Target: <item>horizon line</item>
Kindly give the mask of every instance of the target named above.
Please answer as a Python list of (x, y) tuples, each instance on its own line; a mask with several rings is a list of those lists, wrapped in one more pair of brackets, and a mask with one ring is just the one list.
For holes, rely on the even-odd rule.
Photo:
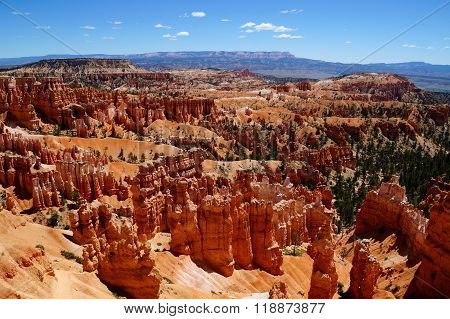
[(45, 61), (45, 57), (50, 57), (55, 56), (54, 59), (75, 58), (77, 57), (82, 58), (96, 58), (96, 56), (105, 56), (111, 59), (118, 58), (150, 54), (179, 53), (214, 53), (212, 52), (221, 53), (251, 53), (255, 54), (262, 53), (268, 53), (266, 54), (274, 53), (290, 55), (292, 58), (310, 60), (331, 63), (348, 65), (349, 64), (365, 65), (388, 64), (402, 64), (419, 63), (437, 66), (450, 66), (450, 64), (435, 64), (423, 61), (414, 61), (392, 62), (381, 62), (359, 63), (332, 61), (301, 57), (294, 54), (289, 51), (261, 51), (239, 50), (233, 50), (229, 51), (223, 50), (193, 50), (189, 51), (183, 50), (181, 51), (154, 51), (139, 53), (115, 54), (101, 53), (79, 54), (81, 55), (72, 54), (50, 53), (43, 55), (18, 56), (16, 57), (0, 57), (0, 60), (8, 60), (32, 58), (41, 58)]

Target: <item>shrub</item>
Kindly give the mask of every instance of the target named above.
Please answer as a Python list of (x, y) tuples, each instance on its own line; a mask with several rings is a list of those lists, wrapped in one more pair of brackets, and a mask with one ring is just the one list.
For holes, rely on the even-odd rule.
[(68, 251), (63, 250), (59, 253), (68, 260), (75, 260), (77, 263), (82, 264), (83, 262), (83, 258), (79, 256), (77, 256), (73, 253)]
[(339, 296), (343, 296), (344, 292), (343, 290), (344, 286), (341, 282), (338, 282), (338, 292)]
[(80, 208), (82, 203), (82, 199), (81, 199), (80, 195), (76, 189), (72, 194), (72, 201), (74, 202), (67, 205), (68, 209), (73, 210), (79, 209)]
[(53, 212), (51, 216), (48, 220), (47, 225), (51, 227), (55, 227), (58, 226), (59, 222), (61, 218), (58, 213), (59, 212)]
[(120, 152), (118, 156), (119, 159), (123, 161), (125, 160), (124, 152), (125, 151), (121, 148)]
[(289, 246), (283, 249), (282, 250), (283, 255), (297, 256), (300, 257), (303, 255), (304, 251), (301, 247), (293, 245), (291, 246)]

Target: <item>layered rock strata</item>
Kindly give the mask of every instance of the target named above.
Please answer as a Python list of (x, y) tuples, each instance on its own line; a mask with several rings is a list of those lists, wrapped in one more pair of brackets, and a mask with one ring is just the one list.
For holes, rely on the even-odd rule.
[(159, 294), (159, 289), (161, 277), (154, 268), (154, 261), (151, 255), (151, 250), (145, 243), (138, 240), (136, 228), (128, 218), (120, 218), (118, 214), (108, 206), (94, 203), (89, 205), (84, 205), (76, 212), (70, 213), (70, 220), (76, 242), (84, 243), (83, 258), (83, 269), (88, 272), (97, 271), (100, 279), (109, 285), (119, 288), (128, 295), (134, 298), (157, 298)]
[(377, 281), (383, 270), (376, 258), (370, 254), (369, 247), (369, 242), (365, 240), (357, 240), (354, 249), (354, 256), (352, 262), (352, 268), (350, 274), (350, 286), (348, 293), (352, 298), (361, 299), (372, 299), (376, 289)]
[(406, 240), (409, 259), (412, 261), (419, 261), (423, 250), (426, 234), (426, 229), (428, 221), (420, 210), (407, 202), (406, 193), (405, 188), (399, 185), (394, 181), (386, 183), (382, 183), (379, 189), (369, 192), (358, 213), (356, 219), (355, 235), (361, 237), (382, 233), (396, 232), (402, 235)]

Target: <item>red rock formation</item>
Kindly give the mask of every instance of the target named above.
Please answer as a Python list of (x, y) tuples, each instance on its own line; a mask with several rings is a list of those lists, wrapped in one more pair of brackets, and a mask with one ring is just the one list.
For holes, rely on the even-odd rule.
[(0, 80), (0, 112), (9, 111), (14, 120), (15, 120), (22, 124), (29, 129), (34, 130), (38, 129), (39, 125), (39, 120), (32, 104), (32, 97), (31, 93), (35, 86), (35, 78), (22, 78), (17, 80), (2, 77)]
[[(38, 210), (47, 207), (60, 206), (61, 196), (72, 200), (74, 195), (78, 194), (84, 199), (91, 201), (103, 195), (117, 195), (119, 200), (125, 199), (127, 195), (124, 186), (115, 181), (111, 173), (104, 172), (100, 167), (107, 163), (106, 157), (84, 152), (76, 153), (74, 149), (69, 149), (62, 152), (54, 152), (45, 148), (38, 139), (27, 138), (4, 131), (0, 137), (0, 150), (16, 152), (21, 155), (13, 155), (9, 153), (0, 153), (0, 184), (5, 187), (14, 186), (18, 187), (18, 195), (27, 198), (31, 197), (33, 201), (33, 207)], [(34, 156), (30, 156), (28, 152), (32, 152)], [(51, 166), (41, 164), (51, 164)]]
[(349, 147), (329, 147), (324, 149), (316, 150), (311, 150), (305, 151), (300, 153), (299, 159), (304, 161), (313, 167), (323, 172), (331, 168), (331, 169), (340, 170), (344, 167), (350, 168), (354, 168), (356, 164), (352, 149)]
[(304, 197), (297, 200), (292, 199), (288, 201), (284, 200), (279, 202), (273, 206), (274, 213), (273, 222), (275, 231), (275, 235), (278, 245), (282, 248), (291, 245), (298, 245), (309, 240), (308, 235)]
[(249, 213), (251, 234), (252, 250), (254, 258), (254, 263), (262, 269), (274, 275), (280, 275), (283, 273), (281, 269), (282, 259), (282, 255), (278, 244), (275, 239), (275, 233), (272, 221), (273, 215), (273, 207), (269, 204), (261, 203), (255, 200), (252, 200), (249, 205), (248, 209)]
[(351, 93), (355, 95), (362, 94), (363, 96), (367, 93), (372, 101), (389, 101), (396, 100), (400, 101), (404, 100), (408, 101), (413, 96), (421, 92), (414, 84), (405, 78), (394, 74), (372, 73), (363, 73), (359, 74), (352, 74), (330, 81), (320, 81), (314, 86), (317, 88), (337, 91)]
[(232, 244), (233, 223), (230, 213), (230, 203), (222, 197), (217, 195), (213, 196), (209, 195), (203, 199), (199, 208), (197, 217), (199, 229), (201, 235), (202, 257), (202, 261), (219, 273), (229, 277), (233, 272), (234, 268), (234, 264)]
[(368, 242), (365, 240), (357, 240), (354, 249), (354, 255), (352, 263), (352, 268), (350, 274), (350, 286), (348, 293), (352, 298), (361, 299), (372, 299), (375, 291), (378, 278), (382, 272), (382, 268), (376, 259), (376, 258), (370, 255)]
[(428, 222), (421, 211), (407, 203), (406, 192), (405, 188), (399, 185), (394, 181), (387, 183), (382, 183), (378, 190), (374, 190), (368, 193), (356, 217), (356, 224), (355, 235), (361, 237), (379, 232), (397, 232), (405, 237), (408, 248), (408, 254), (411, 261), (417, 261), (420, 257), (423, 249), (425, 238), (425, 230)]
[(437, 192), (435, 188), (432, 194), (434, 200), (430, 209), (430, 220), (427, 229), (427, 237), (422, 252), (423, 255), (421, 264), (418, 269), (412, 282), (409, 287), (405, 297), (414, 298), (448, 298), (450, 295), (450, 244), (448, 237), (450, 230), (450, 191), (444, 190)]
[(308, 298), (313, 299), (328, 299), (333, 298), (337, 291), (338, 278), (334, 261), (334, 245), (332, 241), (332, 216), (325, 212), (325, 208), (320, 201), (320, 197), (317, 197), (315, 202), (307, 205), (307, 222), (309, 235), (311, 239), (311, 244), (308, 248), (308, 254), (314, 261), (311, 282), (311, 286), (308, 294)]
[(112, 93), (95, 89), (91, 87), (73, 89), (65, 86), (59, 78), (53, 77), (44, 77), (37, 81), (33, 78), (2, 78), (0, 84), (0, 112), (9, 111), (14, 118), (21, 124), (32, 130), (36, 130), (39, 125), (39, 119), (35, 111), (37, 109), (48, 120), (53, 121), (67, 129), (73, 129), (80, 137), (87, 137), (95, 127), (92, 120), (98, 121), (102, 123), (123, 125), (126, 129), (142, 134), (142, 128), (159, 119), (166, 119), (181, 122), (192, 122), (197, 119), (209, 116), (209, 121), (213, 120), (217, 111), (213, 100), (184, 98), (180, 99), (150, 97), (146, 95), (132, 97), (118, 91)]
[(160, 277), (154, 268), (154, 261), (151, 256), (151, 250), (145, 243), (138, 240), (137, 233), (129, 218), (121, 218), (108, 206), (93, 204), (89, 206), (84, 205), (77, 211), (70, 214), (71, 225), (74, 232), (74, 238), (79, 244), (84, 244), (83, 257), (83, 270), (91, 272), (97, 270), (100, 279), (110, 285), (119, 288), (133, 298), (157, 298), (159, 294)]
[[(120, 215), (132, 217), (138, 240), (143, 243), (160, 230), (170, 231), (172, 236), (171, 250), (175, 253), (191, 255), (194, 261), (227, 276), (232, 274), (235, 263), (238, 268), (250, 269), (258, 267), (273, 274), (281, 274), (282, 258), (280, 248), (308, 241), (307, 217), (308, 203), (316, 200), (315, 196), (323, 197), (320, 192), (313, 196), (303, 189), (303, 196), (293, 199), (289, 185), (270, 184), (268, 180), (252, 184), (253, 176), (247, 172), (239, 175), (235, 181), (201, 176), (201, 153), (195, 151), (162, 158), (152, 164), (140, 167), (136, 179), (126, 178), (126, 182), (132, 185), (130, 194), (128, 189), (99, 168), (107, 162), (106, 158), (72, 149), (55, 153), (44, 151), (39, 141), (27, 138), (19, 138), (4, 131), (0, 143), (0, 148), (14, 150), (24, 154), (30, 151), (41, 156), (45, 162), (53, 164), (52, 168), (42, 165), (39, 157), (31, 157), (2, 155), (0, 162), (0, 182), (6, 187), (15, 185), (24, 192), (23, 197), (32, 196), (35, 210), (60, 205), (60, 198), (75, 199), (77, 192), (82, 199), (91, 202), (103, 195), (117, 195), (119, 200), (132, 199), (133, 210), (121, 210)], [(84, 209), (79, 211), (80, 233), (88, 233), (90, 238), (93, 232), (88, 221), (98, 214), (94, 208), (86, 217)], [(324, 201), (330, 206), (330, 194), (324, 193)], [(76, 241), (86, 243), (78, 233), (74, 231)], [(282, 198), (273, 195), (280, 191), (284, 194)]]
[(334, 262), (334, 248), (331, 241), (325, 239), (321, 239), (312, 243), (308, 248), (308, 255), (314, 260), (313, 267), (313, 271), (311, 281), (311, 286), (308, 295), (308, 299), (331, 299), (336, 294), (338, 279)]
[(251, 242), (251, 233), (249, 215), (245, 205), (241, 205), (242, 201), (242, 195), (232, 198), (231, 203), (231, 215), (233, 224), (232, 241), (233, 256), (235, 264), (238, 268), (245, 269), (253, 269), (253, 254)]
[(296, 84), (296, 85), (299, 90), (304, 91), (308, 91), (312, 89), (312, 85), (311, 82), (305, 81), (303, 81)]
[(276, 281), (272, 286), (272, 287), (269, 292), (269, 299), (289, 299), (287, 291), (287, 286), (284, 282), (280, 281)]
[(171, 239), (171, 249), (174, 253), (188, 255), (196, 253), (201, 255), (200, 232), (199, 234), (197, 215), (197, 207), (190, 199), (187, 191), (188, 187), (188, 183), (187, 180), (181, 180), (176, 183), (173, 199), (172, 209), (168, 213), (167, 219), (169, 228), (172, 236)]
[(378, 122), (375, 124), (375, 128), (380, 130), (382, 134), (391, 140), (395, 140), (399, 137), (400, 133), (403, 133), (409, 136), (410, 139), (415, 140), (416, 140), (416, 133), (413, 127), (407, 122), (397, 121), (399, 122), (381, 121), (383, 122)]

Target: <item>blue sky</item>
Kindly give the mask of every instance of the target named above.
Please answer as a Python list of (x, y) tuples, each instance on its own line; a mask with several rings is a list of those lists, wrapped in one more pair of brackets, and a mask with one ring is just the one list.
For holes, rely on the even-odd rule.
[[(381, 45), (447, 1), (445, 0), (409, 1), (364, 1), (348, 0), (334, 1), (306, 0), (246, 1), (179, 0), (77, 1), (46, 0), (34, 1), (4, 0), (10, 5), (81, 53), (123, 54), (162, 51), (235, 50), (264, 51), (288, 51), (300, 57), (337, 62), (356, 62)], [(438, 64), (450, 64), (450, 4), (370, 58), (364, 63), (422, 61)], [(0, 3), (0, 40), (1, 46), (0, 57), (10, 57), (74, 53), (19, 15)]]

